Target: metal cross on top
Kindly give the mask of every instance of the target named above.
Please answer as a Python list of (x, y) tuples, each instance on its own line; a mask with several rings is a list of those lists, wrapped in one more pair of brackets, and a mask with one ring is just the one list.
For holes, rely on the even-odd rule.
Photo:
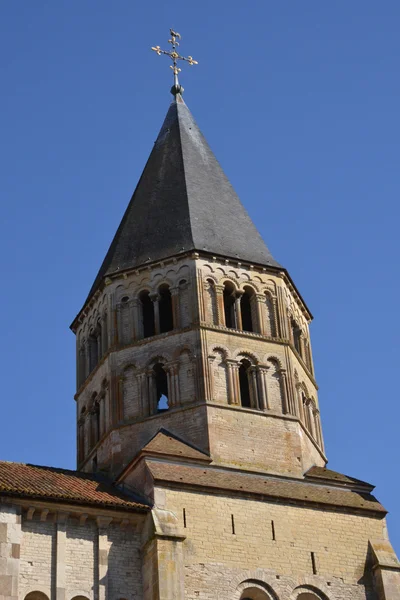
[(184, 89), (179, 83), (178, 79), (178, 75), (181, 70), (178, 66), (178, 61), (181, 60), (188, 62), (189, 65), (196, 65), (199, 63), (194, 60), (192, 56), (184, 57), (180, 55), (177, 51), (177, 45), (178, 47), (180, 42), (176, 41), (181, 39), (181, 35), (171, 29), (170, 30), (171, 39), (168, 40), (172, 47), (171, 51), (166, 51), (161, 49), (159, 45), (151, 48), (154, 51), (159, 55), (163, 54), (168, 56), (172, 59), (173, 63), (170, 67), (172, 69), (174, 76), (174, 84), (171, 90), (171, 94), (175, 95), (179, 93), (183, 93)]

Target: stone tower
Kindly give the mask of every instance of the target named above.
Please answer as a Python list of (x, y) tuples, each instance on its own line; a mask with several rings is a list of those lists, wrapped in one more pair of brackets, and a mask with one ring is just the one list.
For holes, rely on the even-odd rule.
[[(132, 523), (133, 531), (123, 544), (135, 539), (141, 552), (130, 557), (141, 570), (133, 600), (400, 600), (400, 565), (387, 537), (384, 509), (372, 494), (373, 485), (327, 469), (309, 332), (311, 314), (286, 269), (273, 258), (210, 149), (176, 87), (173, 100), (139, 182), (84, 305), (71, 326), (77, 341), (77, 442), (78, 472), (68, 476), (98, 482), (100, 492), (108, 481), (106, 501), (114, 494), (136, 494), (123, 505), (142, 516), (113, 516), (113, 523)], [(131, 581), (118, 566), (124, 551), (114, 550), (116, 568), (108, 571), (107, 586), (117, 583), (123, 598), (130, 598)], [(110, 552), (111, 533), (100, 533), (103, 552)], [(98, 572), (107, 573), (101, 561)]]
[(299, 477), (313, 465), (326, 465), (321, 428), (308, 325), (312, 317), (286, 270), (272, 257), (198, 128), (180, 94), (176, 94), (137, 187), (84, 306), (72, 325), (77, 337), (77, 374), (78, 468), (88, 471), (119, 472), (161, 427), (208, 453), (215, 464)]
[(182, 98), (176, 70), (173, 101), (132, 198), (88, 296), (72, 325), (77, 341), (77, 471), (0, 461), (0, 600), (400, 600), (400, 564), (390, 544), (385, 523), (386, 511), (373, 495), (371, 484), (327, 469), (309, 334), (311, 315), (285, 268), (272, 257), (203, 137)]

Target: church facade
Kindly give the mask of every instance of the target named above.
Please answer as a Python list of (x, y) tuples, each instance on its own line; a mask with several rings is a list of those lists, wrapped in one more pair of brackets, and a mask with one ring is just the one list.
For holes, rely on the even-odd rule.
[(312, 315), (287, 271), (271, 255), (198, 128), (179, 91), (175, 90), (174, 98), (137, 187), (88, 296), (71, 327), (76, 337), (77, 371), (76, 413), (77, 425), (77, 471), (0, 461), (0, 600), (400, 600), (400, 564), (390, 544), (385, 523), (386, 510), (373, 495), (370, 484), (327, 469), (309, 329)]

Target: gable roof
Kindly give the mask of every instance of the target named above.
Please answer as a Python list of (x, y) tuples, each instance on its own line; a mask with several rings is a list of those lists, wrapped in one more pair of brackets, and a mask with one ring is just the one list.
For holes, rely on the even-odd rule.
[(140, 451), (140, 453), (155, 454), (180, 457), (181, 458), (188, 458), (196, 460), (211, 462), (210, 456), (186, 442), (174, 434), (163, 428), (161, 428)]
[(103, 278), (111, 274), (189, 251), (196, 250), (279, 268), (279, 264), (272, 256), (203, 136), (181, 96), (177, 94), (170, 106), (164, 122), (138, 184), (89, 294), (92, 295)]
[(104, 507), (127, 509), (138, 511), (145, 511), (150, 510), (150, 506), (146, 504), (138, 495), (120, 491), (111, 481), (100, 476), (62, 469), (26, 464), (0, 461), (0, 495), (17, 496), (26, 498), (65, 501), (69, 503), (89, 505), (100, 505)]
[(185, 463), (192, 462), (209, 465), (212, 461), (211, 457), (206, 453), (185, 441), (178, 436), (161, 427), (154, 435), (140, 450), (130, 462), (125, 466), (116, 479), (116, 483), (122, 483), (130, 472), (143, 457), (149, 457), (171, 459), (180, 459)]
[(166, 483), (170, 485), (187, 486), (191, 488), (205, 488), (210, 491), (221, 492), (228, 491), (241, 494), (248, 494), (276, 500), (286, 500), (290, 502), (305, 504), (318, 504), (338, 508), (345, 508), (378, 513), (383, 516), (387, 513), (385, 509), (374, 496), (366, 492), (362, 493), (348, 489), (342, 489), (321, 484), (312, 483), (305, 480), (292, 480), (275, 478), (260, 474), (240, 472), (207, 466), (199, 466), (176, 464), (153, 460), (147, 460), (147, 466), (154, 480), (159, 483)]

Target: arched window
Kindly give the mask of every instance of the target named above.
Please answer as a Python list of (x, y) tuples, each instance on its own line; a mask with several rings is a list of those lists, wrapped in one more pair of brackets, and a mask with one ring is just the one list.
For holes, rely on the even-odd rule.
[(98, 398), (96, 393), (94, 393), (91, 401), (92, 407), (90, 411), (90, 416), (91, 438), (91, 445), (94, 446), (97, 444), (100, 438), (100, 407)]
[(94, 443), (97, 444), (101, 436), (100, 425), (100, 405), (98, 399), (95, 403), (94, 408)]
[(102, 349), (104, 355), (107, 352), (108, 348), (108, 316), (107, 312), (105, 312), (103, 318), (103, 325), (102, 329), (103, 333), (102, 338)]
[(301, 337), (301, 330), (300, 328), (294, 319), (292, 319), (291, 322), (292, 336), (294, 345), (298, 353), (301, 355), (301, 341), (300, 343)]
[(249, 370), (251, 363), (247, 359), (243, 359), (240, 363), (239, 372), (239, 378), (240, 394), (241, 406), (251, 408), (251, 398), (250, 387)]
[(85, 345), (83, 341), (82, 341), (79, 348), (78, 355), (78, 386), (80, 387), (84, 382), (86, 378), (86, 356)]
[(145, 338), (150, 337), (155, 335), (154, 305), (147, 290), (141, 292), (139, 297), (141, 308), (141, 316), (143, 331), (143, 337)]
[(156, 412), (163, 412), (169, 408), (168, 399), (169, 394), (168, 387), (168, 379), (167, 374), (162, 363), (156, 363), (153, 368), (153, 370), (155, 385), (157, 405)]
[(96, 334), (93, 330), (89, 336), (88, 340), (89, 348), (89, 372), (92, 372), (93, 370), (97, 365), (99, 357), (98, 352), (98, 343)]
[(42, 592), (38, 591), (32, 591), (25, 596), (25, 600), (49, 600), (47, 595)]
[(305, 423), (306, 428), (309, 432), (311, 435), (312, 433), (311, 415), (310, 402), (311, 402), (306, 396), (303, 391), (302, 395), (303, 407), (303, 408)]
[(253, 289), (249, 287), (245, 287), (244, 292), (241, 298), (241, 304), (240, 302), (241, 309), (242, 327), (243, 331), (251, 332), (255, 331), (254, 322), (255, 321), (254, 308), (255, 294)]
[(271, 591), (271, 592), (261, 588), (261, 585), (256, 586), (252, 586), (247, 588), (243, 591), (241, 595), (240, 600), (276, 600), (276, 595)]
[(80, 417), (78, 421), (78, 461), (81, 462), (84, 458), (85, 453), (84, 450), (84, 420), (86, 411), (86, 407), (85, 406), (81, 408)]
[(225, 323), (226, 327), (237, 329), (237, 322), (235, 308), (235, 289), (232, 283), (226, 282), (224, 287), (223, 296), (224, 303)]
[(306, 592), (302, 592), (297, 596), (296, 600), (321, 600), (326, 596), (317, 595), (312, 592), (308, 591), (304, 591)]
[(161, 285), (158, 291), (159, 295), (159, 314), (160, 332), (162, 333), (170, 331), (173, 329), (173, 324), (172, 299), (170, 290), (168, 285)]

